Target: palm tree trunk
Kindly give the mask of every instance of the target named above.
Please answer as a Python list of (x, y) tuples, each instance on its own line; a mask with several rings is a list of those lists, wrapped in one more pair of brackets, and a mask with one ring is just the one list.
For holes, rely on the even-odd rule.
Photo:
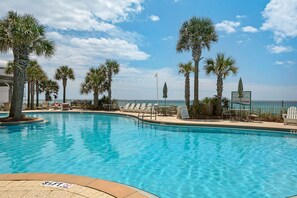
[(39, 105), (39, 82), (37, 79), (36, 84), (36, 107), (40, 106)]
[(99, 99), (98, 98), (99, 94), (96, 92), (95, 91), (93, 95), (94, 97), (94, 107), (97, 109), (99, 106)]
[(30, 101), (31, 99), (30, 109), (33, 110), (34, 108), (34, 96), (35, 92), (34, 87), (35, 85), (33, 80), (32, 82), (30, 82), (31, 87), (31, 91), (30, 96), (31, 94), (31, 98)]
[(45, 99), (46, 101), (50, 101), (50, 95), (49, 91), (46, 91), (45, 94)]
[(190, 105), (190, 81), (188, 72), (185, 76), (185, 100), (188, 111), (189, 111)]
[(217, 115), (221, 115), (222, 111), (222, 105), (221, 107), (222, 99), (223, 84), (223, 80), (221, 76), (218, 76), (217, 81), (217, 100), (218, 98), (217, 103)]
[(194, 117), (196, 118), (198, 117), (199, 99), (199, 63), (201, 55), (201, 46), (200, 48), (192, 50), (192, 55), (194, 62), (195, 67), (194, 78), (194, 100), (193, 104), (194, 108)]
[(108, 87), (109, 85), (108, 93), (109, 103), (111, 103), (111, 75), (109, 75), (108, 80)]
[(22, 116), (23, 95), (24, 93), (24, 85), (26, 78), (26, 68), (28, 64), (29, 60), (29, 54), (27, 49), (25, 48), (19, 48), (14, 50), (14, 55), (19, 58), (17, 58), (16, 67), (14, 67), (14, 86), (12, 100), (12, 107), (10, 110), (10, 117), (13, 117), (14, 120), (20, 120)]
[(28, 85), (27, 90), (27, 107), (29, 110), (30, 106), (30, 96), (31, 84), (28, 80), (27, 82), (27, 87)]
[[(13, 77), (14, 75), (13, 82), (13, 91), (11, 99), (11, 104), (10, 108), (9, 117), (14, 117), (15, 107), (17, 97), (17, 93), (14, 92), (16, 92), (15, 89), (18, 89), (18, 84), (17, 86), (18, 78), (19, 68), (15, 67), (13, 67)], [(18, 61), (18, 57), (15, 52), (16, 51), (13, 51), (14, 57), (14, 65), (16, 65)]]
[(63, 79), (63, 103), (67, 102), (66, 101), (66, 91), (67, 79)]

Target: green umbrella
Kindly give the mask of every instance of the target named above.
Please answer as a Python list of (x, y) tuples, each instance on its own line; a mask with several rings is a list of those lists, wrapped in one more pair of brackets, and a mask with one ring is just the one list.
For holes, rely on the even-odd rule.
[(240, 100), (240, 120), (241, 118), (241, 100), (243, 97), (243, 85), (241, 77), (238, 84), (238, 97)]
[(165, 98), (165, 105), (166, 107), (166, 103), (167, 93), (168, 91), (166, 81), (163, 87), (163, 98)]

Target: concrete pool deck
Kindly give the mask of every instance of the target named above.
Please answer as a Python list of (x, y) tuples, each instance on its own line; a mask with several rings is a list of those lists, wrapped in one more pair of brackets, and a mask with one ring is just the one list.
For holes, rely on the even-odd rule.
[[(283, 123), (271, 122), (250, 122), (240, 121), (225, 119), (187, 119), (185, 120), (177, 119), (176, 116), (157, 116), (157, 119), (148, 117), (144, 117), (144, 121), (166, 124), (190, 125), (193, 126), (210, 126), (219, 127), (250, 128), (254, 129), (273, 130), (277, 130), (286, 131), (294, 133), (297, 133), (297, 125), (284, 125)], [(60, 110), (55, 110), (49, 109), (51, 110), (46, 110), (22, 111), (25, 112), (48, 112), (59, 113), (76, 112), (80, 113), (81, 112), (100, 113), (117, 114), (126, 115), (138, 118), (138, 113), (127, 112), (115, 111), (98, 111), (82, 110), (78, 109), (62, 111)], [(0, 113), (7, 113), (9, 112), (0, 111)]]

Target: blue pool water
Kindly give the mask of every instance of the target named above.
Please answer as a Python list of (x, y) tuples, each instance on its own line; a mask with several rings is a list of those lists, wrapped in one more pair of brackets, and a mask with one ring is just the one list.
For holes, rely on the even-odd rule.
[(137, 187), (165, 198), (188, 197), (284, 197), (297, 195), (297, 136), (287, 134), (261, 133), (251, 130), (220, 128), (169, 126), (140, 123), (135, 119), (124, 116), (80, 113), (38, 113), (30, 115), (46, 118), (50, 123), (16, 126), (0, 127), (0, 173), (37, 172), (64, 173), (81, 175), (105, 179), (122, 183)]

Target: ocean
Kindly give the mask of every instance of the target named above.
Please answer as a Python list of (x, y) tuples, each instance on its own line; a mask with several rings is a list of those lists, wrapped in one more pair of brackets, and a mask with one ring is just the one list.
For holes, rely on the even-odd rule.
[[(266, 113), (279, 114), (287, 109), (292, 106), (296, 106), (297, 108), (297, 101), (260, 101), (254, 100), (256, 101), (252, 101), (251, 108), (252, 110), (261, 109), (261, 113)], [(119, 100), (119, 106), (123, 106), (127, 103), (150, 103), (155, 104), (158, 102), (155, 100)], [(185, 106), (185, 101), (183, 100), (166, 100), (166, 105), (183, 106)], [(165, 105), (165, 101), (164, 100), (160, 100), (159, 99), (158, 104), (162, 106)], [(238, 109), (240, 108), (239, 105), (235, 104), (234, 103), (233, 108)], [(245, 105), (246, 106), (242, 105), (243, 110), (244, 109), (249, 109), (249, 106)]]
[[(297, 108), (297, 101), (262, 101), (254, 100), (253, 102), (252, 100), (251, 108), (252, 110), (261, 109), (261, 112), (264, 113), (280, 114), (290, 107), (292, 106), (296, 106)], [(157, 104), (157, 100), (118, 100), (118, 102), (119, 106), (123, 106), (127, 103), (147, 103)], [(183, 106), (185, 106), (185, 101), (183, 100), (167, 100), (165, 105)], [(164, 106), (166, 101), (162, 100), (159, 100), (158, 103), (160, 106)], [(63, 101), (60, 99), (55, 100), (51, 101), (51, 103), (57, 102), (61, 103)], [(235, 104), (234, 103), (233, 108), (238, 109), (239, 109), (239, 105)], [(242, 105), (243, 110), (244, 109), (249, 109), (249, 106), (245, 105), (246, 106)], [(75, 99), (67, 99), (68, 104), (69, 103)], [(40, 102), (41, 104), (43, 100), (41, 98)], [(26, 100), (24, 100), (24, 103), (26, 103)]]

